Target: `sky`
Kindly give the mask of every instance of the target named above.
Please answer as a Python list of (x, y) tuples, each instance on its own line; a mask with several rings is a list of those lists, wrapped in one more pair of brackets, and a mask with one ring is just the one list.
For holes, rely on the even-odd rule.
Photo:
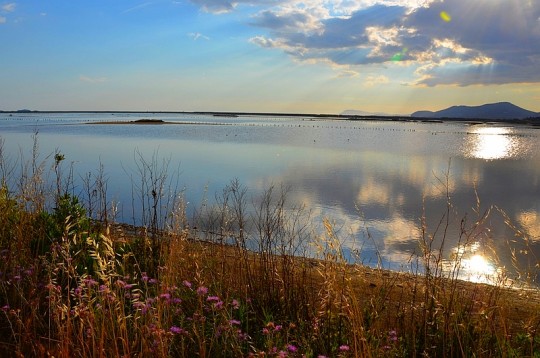
[(219, 111), (338, 114), (346, 110), (394, 114), (409, 114), (418, 110), (439, 110), (454, 105), (472, 105), (508, 101), (529, 110), (540, 112), (540, 0), (291, 0), (157, 0), (153, 1), (97, 0), (88, 1), (54, 0), (0, 1), (0, 110), (30, 109), (34, 110)]

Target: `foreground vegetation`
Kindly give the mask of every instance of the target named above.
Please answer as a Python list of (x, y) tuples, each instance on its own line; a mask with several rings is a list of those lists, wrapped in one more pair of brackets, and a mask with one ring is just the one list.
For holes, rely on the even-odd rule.
[[(234, 180), (216, 200), (216, 205), (200, 212), (196, 223), (188, 223), (181, 194), (166, 200), (166, 163), (139, 157), (136, 199), (143, 208), (139, 227), (114, 223), (114, 204), (107, 201), (106, 184), (102, 170), (85, 177), (82, 194), (75, 195), (72, 172), (63, 173), (64, 156), (58, 152), (40, 162), (36, 145), (32, 157), (13, 180), (15, 163), (0, 157), (1, 188), (0, 194), (0, 351), (15, 356), (92, 357), (230, 357), (253, 356), (290, 357), (444, 357), (448, 356), (509, 357), (537, 356), (540, 349), (540, 304), (537, 291), (514, 291), (502, 285), (483, 285), (464, 282), (442, 273), (437, 250), (431, 246), (429, 236), (419, 239), (426, 271), (410, 274), (383, 271), (345, 263), (339, 238), (330, 221), (324, 221), (323, 232), (314, 232), (306, 223), (303, 208), (289, 209), (286, 204), (286, 192), (268, 188), (248, 215), (246, 190)], [(301, 251), (307, 241), (314, 245), (315, 254), (307, 258)], [(53, 180), (46, 180), (48, 170)]]

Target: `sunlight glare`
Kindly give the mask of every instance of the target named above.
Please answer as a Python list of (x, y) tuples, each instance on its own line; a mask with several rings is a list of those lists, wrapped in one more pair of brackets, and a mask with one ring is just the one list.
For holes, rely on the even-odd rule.
[(469, 133), (468, 145), (466, 149), (467, 155), (476, 158), (489, 160), (509, 158), (514, 154), (514, 150), (515, 145), (514, 140), (511, 135), (513, 131), (509, 128), (499, 127), (479, 127)]
[(462, 260), (461, 264), (465, 274), (468, 276), (468, 279), (474, 282), (481, 282), (488, 283), (492, 281), (497, 272), (494, 266), (483, 256), (479, 254), (476, 254), (468, 258)]
[(482, 245), (478, 242), (471, 243), (473, 244), (463, 246), (459, 246), (453, 249), (453, 253), (448, 263), (447, 270), (458, 270), (458, 278), (473, 282), (482, 283), (495, 284), (499, 282), (501, 277), (501, 270), (490, 259), (480, 252), (482, 247)]

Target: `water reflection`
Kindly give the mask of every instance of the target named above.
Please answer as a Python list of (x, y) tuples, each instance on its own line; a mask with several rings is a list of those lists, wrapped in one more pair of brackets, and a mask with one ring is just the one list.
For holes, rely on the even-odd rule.
[[(414, 270), (415, 255), (421, 255), (419, 242), (427, 235), (433, 235), (433, 248), (455, 247), (455, 251), (445, 250), (444, 262), (450, 273), (460, 263), (460, 278), (483, 282), (497, 280), (503, 267), (511, 271), (514, 263), (507, 242), (514, 239), (513, 253), (528, 252), (527, 257), (517, 257), (525, 265), (540, 254), (540, 208), (537, 203), (540, 193), (540, 143), (538, 130), (520, 127), (498, 127), (494, 125), (468, 126), (461, 123), (422, 123), (306, 121), (295, 118), (274, 120), (247, 118), (230, 120), (230, 125), (174, 125), (149, 127), (133, 126), (44, 125), (39, 127), (41, 152), (47, 154), (58, 148), (76, 163), (77, 174), (93, 171), (103, 162), (109, 181), (109, 193), (122, 205), (118, 220), (135, 222), (138, 215), (131, 212), (132, 194), (127, 173), (137, 173), (133, 161), (134, 148), (149, 156), (159, 148), (159, 156), (171, 159), (171, 170), (179, 168), (178, 188), (184, 188), (190, 216), (204, 203), (212, 204), (212, 198), (236, 177), (254, 198), (271, 185), (289, 187), (288, 204), (307, 207), (318, 224), (325, 217), (333, 222), (350, 257), (369, 265), (380, 265), (384, 268)], [(516, 230), (507, 228), (504, 217), (491, 217), (485, 222), (490, 231), (485, 234), (492, 252), (472, 244), (467, 251), (459, 246), (462, 218), (468, 217), (472, 225), (487, 207), (492, 205), (502, 208), (515, 224)], [(32, 148), (31, 134), (35, 127), (0, 122), (0, 137), (6, 137), (5, 153), (17, 153), (23, 148)], [(516, 229), (522, 231), (531, 241), (517, 240)], [(441, 218), (448, 219), (448, 230), (441, 230)], [(478, 198), (484, 207), (475, 212)], [(447, 202), (451, 199), (451, 212), (447, 212)], [(181, 117), (182, 122), (197, 120)], [(204, 123), (218, 119), (203, 118)]]
[(520, 225), (525, 229), (528, 234), (529, 238), (534, 241), (540, 241), (540, 213), (535, 211), (525, 211), (517, 214), (517, 220)]
[(480, 283), (496, 284), (503, 283), (504, 278), (503, 269), (496, 264), (495, 260), (491, 258), (489, 253), (485, 249), (480, 242), (474, 242), (471, 244), (459, 245), (453, 249), (449, 260), (443, 262), (443, 266), (446, 267), (447, 272), (451, 273), (457, 278)]
[(510, 158), (517, 154), (516, 149), (518, 146), (517, 138), (514, 136), (513, 129), (506, 127), (476, 127), (470, 132), (467, 138), (467, 155), (471, 157), (488, 160), (501, 159)]

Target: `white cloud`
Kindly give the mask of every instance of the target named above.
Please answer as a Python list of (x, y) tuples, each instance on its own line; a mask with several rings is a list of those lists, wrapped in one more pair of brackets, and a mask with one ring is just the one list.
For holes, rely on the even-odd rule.
[(192, 38), (192, 39), (196, 41), (197, 40), (202, 39), (206, 40), (210, 40), (210, 38), (209, 37), (197, 32), (195, 33), (189, 33), (188, 36)]
[(298, 9), (289, 6), (274, 10), (264, 10), (254, 16), (253, 25), (270, 29), (276, 31), (287, 33), (296, 33), (300, 32), (308, 34), (311, 33), (320, 33), (322, 26), (321, 19), (327, 15), (327, 11), (323, 11), (319, 8), (303, 9)]
[(288, 44), (283, 40), (279, 39), (275, 39), (267, 38), (263, 36), (257, 36), (250, 39), (249, 41), (254, 44), (258, 45), (264, 48), (277, 48), (285, 51), (286, 52), (300, 56), (302, 56), (305, 51), (301, 46), (296, 46)]
[(14, 12), (16, 8), (16, 3), (8, 3), (3, 5), (2, 4), (1, 10), (4, 12)]
[[(460, 85), (525, 82), (540, 82), (540, 24), (540, 2), (521, 2), (485, 0), (410, 1), (398, 0), (391, 1), (373, 0), (354, 1), (346, 0), (329, 2), (322, 0), (291, 1), (290, 3), (265, 8), (254, 16), (252, 24), (266, 30), (267, 34), (254, 37), (249, 41), (262, 47), (279, 49), (301, 61), (326, 63), (339, 66), (361, 66), (371, 64), (382, 64), (391, 61), (400, 61), (402, 65), (418, 69), (415, 83), (432, 86), (440, 84), (456, 84)], [(443, 10), (451, 15), (451, 21), (444, 21), (440, 15)]]
[(380, 84), (385, 84), (390, 82), (389, 78), (387, 76), (381, 75), (371, 75), (367, 76), (364, 82), (364, 86), (369, 87), (373, 87)]
[[(470, 0), (254, 0), (189, 0), (204, 11), (216, 13), (251, 10), (249, 24), (261, 30), (259, 35), (251, 38), (250, 42), (264, 48), (278, 49), (291, 56), (293, 60), (328, 64), (340, 71), (345, 67), (357, 73), (363, 65), (383, 64), (399, 61), (400, 66), (407, 66), (418, 76), (408, 84), (432, 85), (451, 84), (462, 85), (503, 83), (540, 82), (540, 1)], [(441, 12), (449, 14), (449, 20), (441, 19)]]
[[(4, 13), (3, 14), (14, 12), (16, 9), (16, 3), (9, 3), (2, 5), (0, 8), (0, 13)], [(7, 23), (7, 19), (5, 16), (1, 16), (0, 14), (0, 24), (4, 24)]]
[(105, 77), (89, 77), (84, 75), (80, 75), (79, 78), (80, 81), (90, 83), (102, 83), (107, 81), (108, 79)]
[(203, 11), (211, 13), (219, 14), (226, 13), (233, 11), (238, 5), (243, 4), (251, 6), (265, 5), (268, 6), (277, 4), (282, 2), (285, 3), (285, 0), (189, 0), (194, 4), (200, 7)]
[(342, 70), (338, 73), (337, 77), (343, 78), (348, 77), (358, 77), (359, 75), (360, 74), (356, 71), (349, 69), (345, 69), (347, 70)]

